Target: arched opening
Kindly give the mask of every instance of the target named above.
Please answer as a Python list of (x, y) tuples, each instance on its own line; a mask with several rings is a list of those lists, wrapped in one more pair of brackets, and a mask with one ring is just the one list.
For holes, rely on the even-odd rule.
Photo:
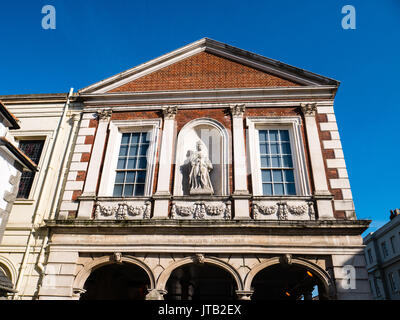
[(92, 272), (86, 281), (84, 287), (85, 293), (82, 294), (80, 300), (144, 300), (150, 286), (150, 281), (146, 272), (137, 265), (123, 262), (122, 263), (108, 264), (97, 269)]
[(328, 299), (328, 294), (326, 286), (313, 270), (306, 268), (306, 267), (294, 264), (288, 265), (276, 264), (262, 270), (256, 274), (252, 282), (252, 288), (254, 292), (251, 299), (254, 300), (324, 300)]
[(205, 300), (234, 300), (236, 296), (235, 292), (237, 289), (236, 281), (229, 272), (215, 265), (205, 263), (203, 264), (196, 264), (187, 264), (176, 269), (172, 272), (167, 283), (166, 288), (168, 293), (164, 296), (165, 300), (194, 300), (198, 301)]

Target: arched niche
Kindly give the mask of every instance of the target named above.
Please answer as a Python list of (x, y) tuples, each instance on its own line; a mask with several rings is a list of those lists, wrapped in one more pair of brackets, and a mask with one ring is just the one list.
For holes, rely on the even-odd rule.
[(206, 118), (200, 118), (191, 121), (182, 128), (178, 135), (176, 150), (176, 166), (174, 184), (174, 196), (190, 196), (189, 176), (190, 170), (190, 164), (189, 162), (190, 154), (196, 150), (197, 144), (200, 141), (207, 153), (209, 158), (212, 162), (213, 168), (210, 173), (210, 177), (215, 196), (228, 196), (228, 133), (224, 126), (214, 119)]

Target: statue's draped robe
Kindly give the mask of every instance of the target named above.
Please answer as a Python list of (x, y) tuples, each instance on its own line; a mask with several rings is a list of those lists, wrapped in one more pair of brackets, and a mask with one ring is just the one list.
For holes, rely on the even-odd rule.
[(212, 164), (208, 157), (203, 151), (197, 151), (192, 154), (191, 160), (190, 158), (191, 169), (189, 177), (190, 193), (206, 193), (213, 194), (214, 192), (211, 181), (209, 173), (213, 168)]

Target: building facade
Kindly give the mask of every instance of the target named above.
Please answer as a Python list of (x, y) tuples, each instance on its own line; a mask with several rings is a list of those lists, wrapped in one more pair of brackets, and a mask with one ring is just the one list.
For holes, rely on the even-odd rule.
[(63, 180), (55, 185), (54, 214), (42, 213), (38, 230), (45, 235), (41, 247), (43, 272), (34, 280), (28, 277), (25, 281), (38, 282), (36, 295), (21, 292), (20, 298), (59, 299), (143, 299), (190, 300), (213, 299), (310, 299), (317, 294), (320, 299), (370, 299), (361, 234), (368, 227), (369, 221), (357, 220), (333, 106), (339, 83), (331, 79), (209, 39), (205, 38), (83, 89), (70, 96), (69, 106), (79, 120), (65, 135), (73, 137)]
[(379, 300), (400, 300), (400, 209), (391, 210), (390, 221), (376, 231), (367, 235), (364, 239), (366, 260), (370, 286), (374, 299)]
[[(0, 243), (1, 243), (9, 218), (11, 210), (18, 193), (18, 188), (22, 177), (33, 174), (37, 169), (36, 164), (19, 149), (9, 131), (20, 129), (19, 120), (8, 110), (4, 104), (0, 101), (0, 170), (1, 174), (0, 189)], [(3, 267), (0, 259), (0, 298), (15, 292), (8, 269)]]
[(72, 144), (73, 126), (78, 124), (80, 114), (78, 111), (75, 117), (69, 105), (68, 94), (41, 94), (37, 95), (22, 95), (4, 96), (0, 98), (11, 112), (19, 119), (19, 127), (9, 132), (8, 138), (31, 159), (37, 170), (33, 172), (22, 172), (20, 183), (16, 182), (14, 200), (0, 245), (0, 266), (12, 281), (15, 292), (11, 298), (16, 299), (36, 299), (39, 284), (44, 274), (45, 251), (47, 240), (47, 230), (41, 228), (44, 219), (54, 216), (62, 182), (67, 166), (69, 153), (68, 144)]

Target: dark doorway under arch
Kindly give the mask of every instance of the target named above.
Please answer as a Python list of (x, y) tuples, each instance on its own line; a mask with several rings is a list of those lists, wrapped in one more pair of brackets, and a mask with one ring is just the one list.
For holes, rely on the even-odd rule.
[(173, 271), (167, 283), (166, 288), (168, 293), (164, 296), (165, 300), (193, 300), (197, 301), (206, 300), (235, 300), (236, 295), (235, 292), (237, 288), (236, 282), (230, 273), (220, 267), (205, 263), (206, 264), (189, 264), (178, 268)]
[(266, 268), (258, 273), (254, 278), (252, 282), (252, 287), (254, 291), (251, 300), (314, 300), (312, 299), (326, 300), (328, 296), (327, 295), (326, 288), (320, 279), (312, 271), (304, 267), (297, 265), (284, 265), (278, 264)]
[(119, 264), (110, 264), (99, 268), (92, 272), (86, 281), (84, 287), (86, 291), (83, 295), (82, 293), (80, 300), (144, 300), (147, 293), (150, 283), (147, 273), (141, 268), (133, 264), (125, 263)]

